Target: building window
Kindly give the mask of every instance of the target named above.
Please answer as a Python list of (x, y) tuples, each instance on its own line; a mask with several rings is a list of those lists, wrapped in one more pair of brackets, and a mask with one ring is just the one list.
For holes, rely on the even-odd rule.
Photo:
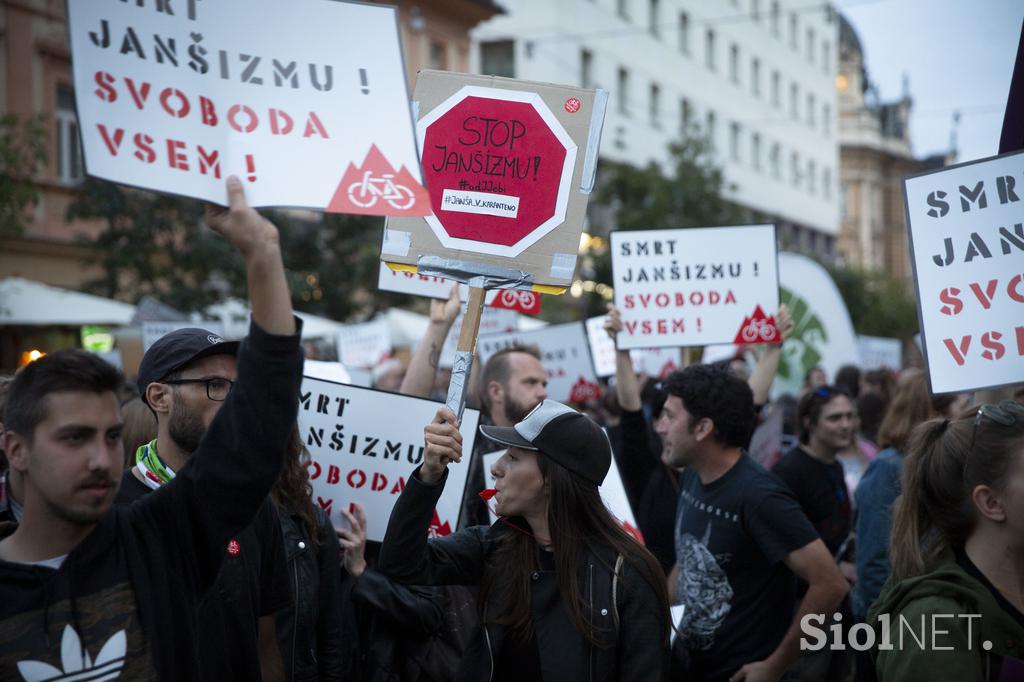
[(827, 75), (831, 75), (831, 45), (829, 41), (825, 40), (822, 46), (822, 56), (823, 72)]
[(649, 23), (648, 27), (651, 35), (657, 38), (660, 38), (660, 13), (659, 0), (649, 0)]
[(759, 23), (761, 20), (760, 4), (759, 0), (751, 0), (751, 14), (754, 21)]
[(815, 62), (815, 30), (809, 26), (806, 31), (806, 46), (808, 62), (813, 65)]
[(751, 86), (752, 92), (756, 97), (760, 97), (761, 93), (761, 64), (759, 58), (753, 58), (751, 64)]
[(651, 83), (650, 87), (649, 108), (649, 116), (651, 125), (656, 128), (660, 127), (659, 121), (661, 104), (660, 106), (661, 93), (659, 85), (655, 83)]
[(69, 85), (59, 84), (57, 88), (57, 96), (55, 116), (56, 128), (56, 156), (57, 180), (62, 184), (78, 184), (83, 178), (83, 173), (81, 161), (81, 150), (73, 89)]
[(430, 44), (430, 51), (429, 55), (430, 61), (430, 68), (437, 70), (447, 70), (448, 64), (447, 46), (444, 42), (432, 41)]
[(791, 153), (790, 160), (790, 174), (792, 185), (797, 188), (800, 186), (801, 178), (801, 174), (799, 154), (795, 151)]
[(715, 54), (716, 50), (715, 39), (715, 32), (711, 29), (707, 29), (706, 33), (705, 50), (705, 59), (707, 68), (713, 71), (715, 70)]
[(683, 136), (687, 136), (690, 127), (693, 121), (693, 116), (692, 105), (688, 99), (682, 98), (680, 101), (680, 116), (681, 128)]
[(772, 72), (771, 83), (771, 105), (776, 108), (781, 108), (781, 76), (778, 70)]
[(789, 39), (790, 47), (795, 50), (798, 49), (798, 15), (794, 12), (790, 12), (789, 29)]
[(822, 116), (823, 124), (823, 131), (826, 137), (831, 135), (831, 118), (832, 114), (830, 105), (826, 103), (823, 107), (823, 112)]
[(581, 49), (580, 54), (580, 81), (581, 87), (588, 88), (593, 87), (593, 53), (586, 49)]
[(807, 123), (809, 127), (813, 129), (816, 125), (815, 115), (816, 117), (816, 101), (813, 93), (807, 93)]
[(690, 22), (688, 14), (684, 12), (679, 14), (679, 51), (684, 54), (690, 54)]
[(729, 70), (730, 80), (734, 83), (739, 83), (739, 73), (740, 69), (739, 65), (740, 59), (738, 45), (732, 44), (730, 48), (730, 59)]
[(772, 177), (777, 180), (781, 179), (781, 151), (779, 143), (774, 143), (769, 154), (769, 161)]
[(790, 109), (790, 118), (793, 120), (798, 120), (798, 104), (799, 94), (798, 85), (795, 83), (791, 83), (790, 88), (790, 101), (789, 105)]
[(515, 78), (515, 42), (510, 40), (482, 42), (480, 48), (481, 74), (486, 75)]
[(780, 35), (781, 11), (778, 0), (773, 0), (771, 7), (771, 32), (774, 37), (778, 38)]
[(753, 133), (751, 140), (751, 158), (753, 169), (760, 171), (762, 167), (761, 156), (761, 136), (757, 133)]
[(822, 191), (825, 198), (831, 201), (832, 195), (832, 176), (830, 167), (824, 167), (822, 173)]
[(628, 21), (630, 19), (628, 9), (628, 0), (616, 0), (617, 13), (619, 17), (623, 19)]
[(845, 220), (849, 218), (848, 206), (849, 198), (849, 186), (843, 183), (840, 188), (839, 207), (841, 220)]
[(815, 160), (809, 159), (807, 166), (808, 192), (813, 195), (817, 190), (817, 170)]
[(713, 151), (715, 147), (716, 127), (716, 117), (714, 111), (708, 111), (706, 117), (706, 137)]
[(629, 87), (629, 71), (621, 66), (618, 70), (617, 82), (618, 104), (619, 112), (624, 115), (629, 115), (628, 107), (629, 99), (628, 93)]
[(730, 136), (729, 151), (731, 160), (737, 162), (741, 161), (740, 141), (741, 137), (741, 125), (735, 121), (730, 124)]

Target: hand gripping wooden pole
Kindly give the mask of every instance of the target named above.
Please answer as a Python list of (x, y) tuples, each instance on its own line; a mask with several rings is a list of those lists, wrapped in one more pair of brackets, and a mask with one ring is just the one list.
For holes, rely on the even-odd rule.
[(475, 349), (486, 293), (482, 287), (470, 286), (468, 298), (463, 313), (463, 321), (453, 364), (446, 402), (446, 406), (456, 415), (460, 424), (464, 410)]

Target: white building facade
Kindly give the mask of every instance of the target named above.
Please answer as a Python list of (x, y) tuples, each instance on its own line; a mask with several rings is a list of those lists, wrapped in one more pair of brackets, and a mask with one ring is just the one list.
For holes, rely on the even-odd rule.
[(669, 143), (678, 140), (685, 121), (709, 132), (729, 186), (728, 197), (750, 211), (751, 219), (777, 222), (782, 245), (833, 260), (839, 225), (837, 103), (838, 18), (825, 4), (811, 6), (803, 0), (500, 0), (507, 13), (480, 24), (472, 32), (476, 70), (487, 74), (605, 89), (611, 94), (602, 144), (602, 157), (643, 167), (652, 160), (666, 166)]

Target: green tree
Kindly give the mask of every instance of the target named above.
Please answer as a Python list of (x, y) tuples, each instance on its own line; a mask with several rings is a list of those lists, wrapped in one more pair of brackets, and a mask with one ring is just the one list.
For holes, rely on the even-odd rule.
[(16, 236), (23, 232), (27, 208), (37, 202), (39, 197), (39, 187), (34, 178), (47, 160), (44, 120), (42, 116), (23, 118), (11, 113), (0, 117), (0, 236)]
[(919, 330), (916, 298), (913, 287), (883, 271), (868, 271), (858, 268), (834, 266), (828, 269), (848, 309), (855, 331), (859, 334), (905, 339), (913, 337)]

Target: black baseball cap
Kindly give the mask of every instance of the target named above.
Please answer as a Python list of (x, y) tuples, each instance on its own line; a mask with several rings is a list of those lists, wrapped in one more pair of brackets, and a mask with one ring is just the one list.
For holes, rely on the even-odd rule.
[(552, 400), (544, 400), (521, 421), (511, 427), (479, 426), (481, 433), (489, 439), (503, 445), (538, 451), (568, 470), (599, 487), (609, 471), (612, 456), (610, 443), (604, 431), (593, 420), (568, 406)]
[(208, 356), (222, 354), (236, 356), (240, 345), (239, 341), (226, 341), (216, 334), (202, 328), (183, 328), (171, 332), (158, 339), (146, 352), (140, 365), (137, 383), (143, 402), (147, 404), (146, 397), (146, 389), (150, 383), (159, 382), (173, 372), (195, 361)]

